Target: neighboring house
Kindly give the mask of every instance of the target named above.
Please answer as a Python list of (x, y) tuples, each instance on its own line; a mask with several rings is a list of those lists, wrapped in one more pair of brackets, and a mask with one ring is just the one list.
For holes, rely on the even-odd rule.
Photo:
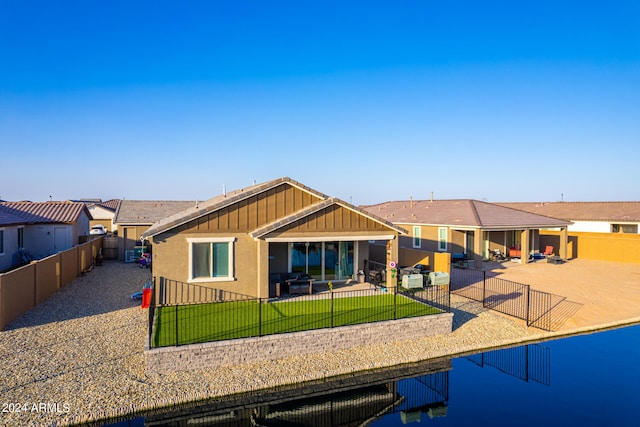
[(92, 226), (100, 224), (105, 227), (107, 231), (112, 232), (116, 229), (114, 222), (116, 211), (120, 202), (120, 199), (112, 199), (103, 203), (102, 201), (86, 204), (93, 218), (90, 225)]
[(24, 247), (24, 231), (25, 223), (24, 219), (14, 214), (11, 210), (6, 208), (0, 202), (0, 273), (20, 264), (20, 255), (19, 250)]
[[(18, 251), (22, 248), (32, 259), (40, 259), (68, 249), (80, 243), (82, 239), (89, 235), (89, 225), (91, 218), (91, 214), (83, 203), (73, 202), (48, 202), (0, 202), (0, 210), (3, 219), (0, 228), (2, 230), (3, 254), (11, 259), (11, 267), (20, 264), (22, 260)], [(1, 266), (9, 263), (5, 260), (0, 262)]]
[[(568, 229), (569, 233), (568, 257), (640, 264), (640, 202), (555, 202), (533, 203), (499, 203), (499, 205), (523, 210), (534, 213), (571, 221)], [(556, 231), (548, 230), (542, 237), (546, 244), (554, 245), (558, 238)]]
[(218, 196), (158, 222), (142, 234), (152, 242), (154, 276), (161, 281), (174, 280), (257, 297), (275, 296), (275, 289), (269, 286), (270, 273), (296, 272), (309, 274), (318, 281), (344, 280), (355, 278), (368, 256), (368, 241), (373, 240), (389, 242), (389, 259), (398, 259), (398, 236), (407, 231), (341, 200), (329, 197), (286, 177), (267, 182)]
[(447, 252), (453, 254), (465, 254), (467, 259), (473, 260), (476, 267), (484, 259), (488, 258), (489, 251), (496, 249), (512, 257), (519, 257), (526, 263), (530, 253), (542, 252), (539, 243), (539, 234), (541, 229), (553, 228), (564, 230), (564, 242), (554, 252), (564, 258), (566, 257), (566, 237), (567, 227), (571, 222), (531, 213), (476, 200), (463, 199), (461, 200), (417, 200), (393, 201), (362, 207), (368, 212), (409, 230), (409, 236), (400, 237), (400, 247), (437, 252)]
[(114, 215), (113, 222), (115, 229), (111, 230), (118, 235), (118, 258), (121, 260), (129, 260), (136, 246), (142, 246), (141, 235), (153, 224), (167, 217), (197, 205), (197, 201), (166, 201), (152, 200), (148, 201), (144, 200), (121, 200), (117, 207)]
[(640, 202), (542, 202), (538, 203), (526, 202), (514, 202), (512, 203), (496, 203), (499, 205), (555, 218), (568, 220), (572, 222), (568, 228), (568, 232), (622, 233), (627, 234), (640, 234)]

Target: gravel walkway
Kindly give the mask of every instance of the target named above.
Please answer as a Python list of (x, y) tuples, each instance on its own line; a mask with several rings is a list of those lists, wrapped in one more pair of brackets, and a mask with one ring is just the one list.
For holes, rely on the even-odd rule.
[[(528, 327), (505, 316), (484, 309), (477, 303), (453, 295), (454, 330), (450, 335), (424, 338), (382, 347), (374, 344), (349, 350), (216, 370), (158, 375), (146, 375), (145, 370), (144, 344), (147, 330), (147, 311), (140, 309), (139, 302), (130, 301), (130, 294), (140, 290), (144, 282), (151, 278), (151, 273), (132, 264), (108, 261), (54, 294), (42, 304), (15, 321), (4, 331), (0, 332), (0, 355), (2, 362), (0, 377), (0, 425), (16, 426), (65, 425), (90, 421), (179, 403), (350, 373), (356, 370), (381, 368), (443, 356), (459, 354), (493, 347), (549, 338), (558, 335), (579, 332), (581, 327), (550, 334)], [(581, 330), (593, 330), (593, 324)]]

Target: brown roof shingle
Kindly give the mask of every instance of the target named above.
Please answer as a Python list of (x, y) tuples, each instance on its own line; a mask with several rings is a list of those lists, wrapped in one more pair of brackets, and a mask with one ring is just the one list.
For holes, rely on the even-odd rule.
[(388, 221), (398, 224), (442, 225), (491, 229), (515, 229), (521, 227), (550, 228), (568, 225), (571, 222), (545, 216), (481, 201), (466, 199), (458, 200), (423, 200), (393, 201), (362, 207), (367, 211), (375, 214)]
[(499, 205), (551, 217), (575, 221), (608, 221), (631, 222), (640, 222), (640, 202), (634, 201), (628, 201), (626, 202), (525, 202), (495, 203)]
[(72, 224), (76, 222), (83, 210), (91, 220), (92, 217), (84, 203), (67, 201), (62, 202), (54, 201), (48, 202), (3, 202), (0, 204), (3, 208), (5, 215), (10, 214), (23, 220), (23, 223), (59, 223)]
[(152, 200), (148, 201), (142, 200), (122, 200), (119, 205), (114, 216), (114, 223), (119, 224), (152, 224), (162, 219), (187, 209), (196, 205), (197, 201), (168, 201)]

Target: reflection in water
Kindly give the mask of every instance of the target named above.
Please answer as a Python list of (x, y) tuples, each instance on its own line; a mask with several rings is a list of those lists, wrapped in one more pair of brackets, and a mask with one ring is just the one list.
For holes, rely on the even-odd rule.
[(550, 349), (541, 345), (527, 345), (472, 355), (465, 358), (481, 367), (486, 366), (494, 367), (504, 373), (520, 379), (524, 381), (533, 381), (550, 387)]
[[(368, 425), (389, 414), (397, 414), (401, 423), (420, 422), (423, 417), (434, 418), (447, 416), (449, 396), (449, 377), (453, 361), (445, 358), (408, 366), (393, 368), (378, 372), (357, 374), (296, 387), (287, 387), (261, 392), (197, 403), (155, 411), (144, 416), (111, 425), (114, 426), (319, 426), (355, 426)], [(481, 367), (493, 367), (506, 374), (527, 381), (534, 381), (548, 386), (550, 382), (550, 353), (548, 348), (537, 344), (533, 344), (468, 356), (467, 359)]]

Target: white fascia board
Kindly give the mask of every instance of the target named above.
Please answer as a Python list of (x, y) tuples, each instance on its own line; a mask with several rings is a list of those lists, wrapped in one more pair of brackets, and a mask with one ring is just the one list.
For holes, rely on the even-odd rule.
[(336, 241), (358, 241), (381, 240), (393, 240), (396, 235), (391, 234), (387, 235), (349, 235), (331, 236), (327, 235), (323, 236), (295, 237), (279, 237), (265, 238), (264, 240), (268, 242), (313, 242)]

